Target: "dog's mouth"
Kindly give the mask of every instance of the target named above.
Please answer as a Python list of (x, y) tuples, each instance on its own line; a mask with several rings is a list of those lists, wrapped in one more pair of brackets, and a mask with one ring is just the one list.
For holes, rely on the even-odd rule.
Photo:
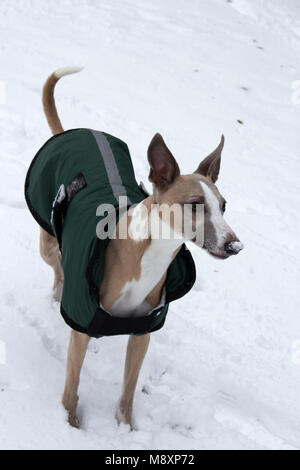
[(229, 256), (225, 251), (218, 249), (214, 250), (207, 247), (203, 243), (203, 249), (210, 255), (216, 259), (226, 260)]
[(229, 255), (225, 253), (223, 254), (219, 252), (215, 252), (208, 249), (205, 250), (213, 257), (217, 259), (221, 259), (223, 260), (228, 258), (229, 256)]
[(224, 260), (230, 257), (230, 255), (223, 250), (222, 250), (218, 248), (214, 250), (215, 249), (208, 248), (204, 243), (202, 246), (197, 244), (196, 241), (196, 237), (190, 241), (195, 242), (197, 246), (202, 248), (210, 255), (216, 259)]

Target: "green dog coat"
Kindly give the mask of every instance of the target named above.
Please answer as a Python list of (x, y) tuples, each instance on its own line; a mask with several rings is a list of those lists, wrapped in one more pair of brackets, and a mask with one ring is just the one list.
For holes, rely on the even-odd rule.
[(96, 235), (96, 227), (107, 215), (97, 215), (97, 209), (100, 204), (110, 204), (117, 210), (120, 196), (126, 197), (128, 202), (127, 208), (140, 202), (148, 196), (136, 181), (129, 151), (127, 145), (119, 139), (103, 132), (84, 129), (74, 129), (52, 137), (39, 151), (33, 160), (27, 173), (25, 185), (25, 196), (27, 204), (33, 216), (42, 228), (58, 240), (62, 256), (62, 266), (64, 273), (64, 282), (61, 306), (61, 314), (68, 325), (75, 330), (85, 333), (92, 337), (123, 334), (144, 334), (158, 330), (163, 326), (168, 311), (169, 303), (185, 295), (192, 287), (195, 281), (195, 266), (190, 252), (184, 245), (171, 264), (168, 270), (165, 288), (165, 304), (145, 316), (136, 318), (127, 317), (123, 318), (114, 317), (102, 308), (99, 293), (103, 273), (105, 252), (110, 238), (102, 239)]

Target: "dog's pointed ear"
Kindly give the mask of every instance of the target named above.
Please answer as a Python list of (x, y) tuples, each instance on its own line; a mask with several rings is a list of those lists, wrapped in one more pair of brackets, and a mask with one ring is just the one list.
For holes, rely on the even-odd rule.
[(174, 181), (180, 174), (180, 170), (178, 165), (174, 157), (166, 145), (161, 135), (157, 133), (153, 138), (150, 143), (148, 150), (148, 160), (150, 165), (150, 169), (149, 180), (154, 184), (161, 190), (165, 189), (174, 182)]
[(219, 175), (221, 159), (221, 156), (224, 145), (225, 140), (224, 135), (222, 135), (220, 143), (216, 149), (201, 162), (195, 173), (208, 177), (215, 183), (217, 180)]

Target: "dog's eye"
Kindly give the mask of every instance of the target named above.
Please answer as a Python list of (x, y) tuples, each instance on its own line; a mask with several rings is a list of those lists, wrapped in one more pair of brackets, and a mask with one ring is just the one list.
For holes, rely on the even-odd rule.
[(224, 201), (222, 207), (222, 212), (224, 213), (226, 209), (226, 201)]

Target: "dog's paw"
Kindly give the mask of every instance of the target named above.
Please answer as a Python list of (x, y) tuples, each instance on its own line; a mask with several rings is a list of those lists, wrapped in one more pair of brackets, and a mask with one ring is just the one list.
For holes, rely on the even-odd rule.
[(63, 397), (62, 402), (64, 408), (67, 413), (67, 420), (70, 426), (79, 429), (80, 425), (79, 420), (78, 420), (76, 411), (77, 409), (78, 397), (74, 400), (71, 402)]
[(71, 427), (73, 427), (77, 429), (81, 428), (80, 427), (79, 419), (77, 417), (75, 413), (69, 412), (68, 415), (68, 421)]
[(132, 408), (124, 408), (119, 405), (121, 404), (119, 404), (116, 411), (115, 415), (115, 419), (116, 419), (119, 426), (122, 423), (130, 426), (130, 431), (136, 430), (136, 426), (133, 419), (132, 414)]

